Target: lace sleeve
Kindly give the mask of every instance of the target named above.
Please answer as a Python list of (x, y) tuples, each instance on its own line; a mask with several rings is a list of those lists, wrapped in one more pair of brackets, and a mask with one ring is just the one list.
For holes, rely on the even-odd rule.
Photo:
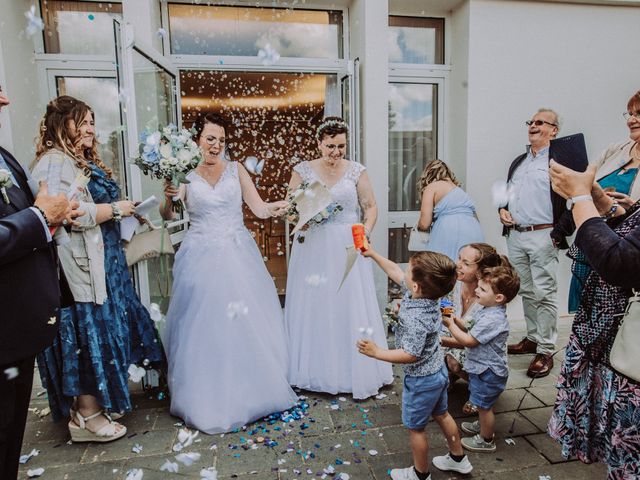
[(311, 180), (311, 169), (308, 161), (304, 161), (299, 163), (293, 167), (293, 170), (299, 174), (304, 182), (310, 182)]
[(352, 162), (352, 164), (350, 168), (349, 172), (346, 177), (353, 181), (354, 184), (357, 184), (360, 176), (364, 170), (366, 170), (365, 166), (361, 164), (356, 162)]

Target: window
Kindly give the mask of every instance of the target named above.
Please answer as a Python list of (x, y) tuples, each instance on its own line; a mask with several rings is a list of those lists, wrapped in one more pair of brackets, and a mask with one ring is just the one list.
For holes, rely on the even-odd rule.
[(175, 54), (247, 56), (255, 56), (268, 45), (282, 57), (307, 58), (342, 58), (342, 13), (337, 11), (324, 11), (272, 8), (214, 6), (180, 4), (169, 4), (169, 27), (171, 42), (171, 53)]
[(113, 29), (112, 18), (122, 18), (122, 4), (113, 2), (106, 2), (100, 3), (80, 1), (41, 0), (41, 7), (42, 16), (45, 24), (44, 34), (45, 52), (56, 54), (113, 55), (114, 50)]
[(444, 64), (444, 19), (438, 18), (426, 18), (395, 16), (390, 16), (388, 33), (389, 41), (389, 62), (394, 63), (419, 64)]
[(416, 185), (423, 169), (427, 162), (437, 157), (438, 85), (426, 83), (390, 83), (389, 120), (389, 211), (413, 211), (420, 210), (420, 199)]

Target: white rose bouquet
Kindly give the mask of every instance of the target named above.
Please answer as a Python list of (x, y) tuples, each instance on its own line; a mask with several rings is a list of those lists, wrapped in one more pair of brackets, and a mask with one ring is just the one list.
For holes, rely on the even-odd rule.
[(0, 191), (2, 195), (3, 199), (6, 204), (10, 203), (7, 193), (7, 188), (11, 188), (13, 185), (11, 172), (6, 169), (0, 169)]
[[(186, 178), (188, 173), (197, 167), (202, 160), (202, 153), (199, 147), (192, 138), (195, 134), (194, 130), (183, 129), (179, 131), (175, 125), (171, 124), (159, 130), (154, 131), (146, 130), (142, 133), (138, 156), (134, 159), (134, 163), (141, 169), (144, 174), (168, 180), (176, 187), (181, 183), (190, 183)], [(178, 198), (173, 198), (173, 211), (180, 212), (183, 208), (182, 204)]]

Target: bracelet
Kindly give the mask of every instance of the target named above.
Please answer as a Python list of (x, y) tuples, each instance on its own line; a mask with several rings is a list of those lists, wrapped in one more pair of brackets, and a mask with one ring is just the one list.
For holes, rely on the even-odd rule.
[(39, 211), (43, 218), (47, 227), (49, 227), (51, 226), (49, 221), (45, 213), (41, 208), (36, 205), (33, 205), (33, 207), (37, 209)]
[(602, 215), (600, 217), (606, 220), (607, 220), (615, 216), (616, 213), (619, 206), (619, 205), (618, 201), (614, 199), (611, 207), (609, 211)]
[(112, 212), (114, 221), (119, 222), (122, 220), (122, 211), (120, 207), (118, 206), (116, 202), (112, 203), (111, 204)]

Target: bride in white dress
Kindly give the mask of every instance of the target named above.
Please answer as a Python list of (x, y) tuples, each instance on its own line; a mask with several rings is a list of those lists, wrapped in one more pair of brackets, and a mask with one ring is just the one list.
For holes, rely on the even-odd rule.
[[(191, 183), (181, 185), (179, 193), (183, 198), (189, 215), (190, 227), (176, 255), (173, 271), (174, 279), (171, 302), (166, 316), (165, 347), (169, 366), (168, 380), (171, 397), (171, 413), (183, 419), (187, 425), (211, 434), (230, 431), (269, 414), (287, 409), (296, 403), (297, 397), (286, 379), (287, 357), (282, 311), (273, 281), (266, 268), (255, 241), (243, 223), (242, 200), (246, 202), (254, 214), (261, 218), (284, 214), (287, 202), (265, 203), (260, 197), (248, 173), (241, 164), (224, 160), (221, 156), (224, 149), (226, 121), (209, 113), (196, 123), (199, 145), (204, 154), (204, 162), (186, 177)], [(163, 211), (164, 218), (172, 216), (169, 200), (179, 192), (168, 184), (164, 190), (167, 197)]]
[(289, 351), (289, 383), (303, 389), (330, 393), (349, 392), (357, 399), (363, 399), (378, 393), (379, 388), (393, 382), (392, 365), (359, 354), (356, 347), (357, 340), (365, 336), (386, 347), (386, 338), (376, 296), (371, 260), (359, 255), (352, 270), (339, 291), (346, 263), (346, 247), (353, 244), (351, 225), (359, 222), (359, 204), (363, 209), (365, 227), (368, 232), (375, 225), (377, 210), (372, 188), (364, 166), (345, 159), (348, 127), (339, 117), (328, 117), (318, 129), (317, 138), (322, 157), (312, 161), (304, 161), (294, 167), (289, 187), (292, 192), (303, 182), (309, 183), (318, 180), (328, 188), (334, 201), (342, 206), (343, 210), (321, 225), (312, 227), (303, 233), (304, 241), (299, 243), (300, 233), (296, 234), (289, 264), (285, 310), (285, 322)]

